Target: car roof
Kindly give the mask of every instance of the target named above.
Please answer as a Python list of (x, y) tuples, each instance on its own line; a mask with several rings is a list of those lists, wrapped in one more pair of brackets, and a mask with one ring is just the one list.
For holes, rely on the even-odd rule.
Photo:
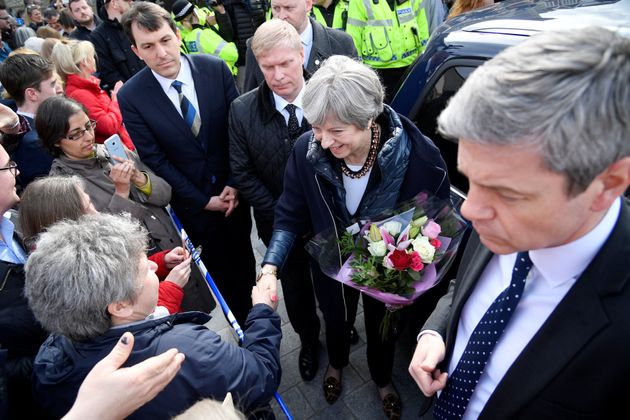
[(630, 37), (630, 0), (518, 0), (507, 1), (453, 18), (437, 31), (436, 35), (444, 35), (444, 44), (449, 45), (463, 42), (476, 43), (480, 42), (500, 44), (505, 47), (519, 42), (526, 37), (548, 30), (578, 29), (587, 26), (601, 26), (619, 32), (623, 35)]
[(392, 102), (393, 109), (408, 116), (416, 110), (429, 80), (434, 77), (445, 61), (456, 59), (486, 60), (493, 57), (506, 47), (520, 43), (530, 36), (543, 31), (563, 29), (576, 29), (594, 25), (606, 27), (630, 38), (630, 0), (507, 0), (496, 4), (469, 12), (448, 20), (438, 27), (431, 37), (425, 51), (408, 70), (401, 80), (401, 88)]

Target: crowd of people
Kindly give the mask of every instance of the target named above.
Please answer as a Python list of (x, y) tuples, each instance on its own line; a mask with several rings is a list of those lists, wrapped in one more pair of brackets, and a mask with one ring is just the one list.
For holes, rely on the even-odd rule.
[[(354, 326), (359, 300), (363, 303), (367, 364), (387, 418), (400, 419), (404, 407), (392, 381), (397, 329), (383, 335), (379, 328), (388, 311), (384, 303), (328, 277), (304, 247), (316, 234), (332, 230), (340, 234), (356, 222), (376, 217), (423, 192), (449, 201), (450, 180), (439, 150), (413, 123), (388, 105), (394, 86), (448, 12), (442, 1), (273, 0), (266, 2), (216, 1), (205, 4), (180, 0), (167, 4), (108, 0), (94, 10), (88, 0), (57, 1), (42, 12), (39, 4), (26, 4), (27, 21), (20, 26), (0, 3), (2, 42), (0, 78), (5, 97), (0, 105), (0, 212), (0, 417), (59, 418), (172, 418), (195, 406), (194, 411), (222, 409), (206, 399), (232, 401), (249, 418), (274, 418), (269, 402), (281, 383), (281, 321), (276, 312), (280, 280), (289, 321), (301, 342), (297, 368), (304, 381), (313, 381), (319, 370), (320, 310), (328, 360), (321, 389), (329, 405), (341, 398), (351, 344), (359, 338)], [(459, 140), (458, 168), (471, 182), (461, 213), (474, 229), (445, 297), (424, 294), (413, 305), (435, 309), (422, 328), (409, 368), (435, 418), (567, 418), (568, 413), (604, 418), (622, 410), (630, 365), (624, 363), (630, 319), (627, 315), (630, 205), (623, 195), (630, 184), (630, 40), (606, 29), (590, 27), (579, 33), (546, 32), (505, 50), (472, 74), (439, 117), (440, 133)], [(241, 346), (228, 343), (205, 325), (216, 302), (166, 209), (170, 204), (245, 334)], [(251, 241), (252, 221), (267, 251), (257, 269)], [(455, 2), (451, 16), (482, 5)], [(403, 323), (415, 314), (410, 306), (399, 311)], [(123, 158), (109, 147), (112, 138), (120, 142)], [(610, 369), (600, 369), (601, 360), (612, 360)]]

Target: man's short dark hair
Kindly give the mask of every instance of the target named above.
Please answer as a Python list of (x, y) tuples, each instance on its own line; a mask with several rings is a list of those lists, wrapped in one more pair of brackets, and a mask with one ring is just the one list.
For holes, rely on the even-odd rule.
[(75, 22), (72, 16), (70, 11), (67, 9), (63, 9), (60, 13), (59, 19), (59, 23), (65, 28), (75, 27)]
[(54, 17), (59, 17), (60, 14), (59, 11), (53, 8), (46, 8), (44, 11), (43, 15), (44, 19), (48, 20)]
[(5, 89), (17, 103), (19, 107), (25, 102), (25, 90), (29, 88), (34, 88), (39, 90), (41, 82), (51, 77), (54, 68), (52, 62), (38, 55), (32, 55), (18, 54), (7, 58), (0, 66), (0, 81)]
[(132, 45), (136, 45), (132, 32), (132, 24), (135, 23), (141, 28), (147, 31), (152, 32), (158, 31), (162, 26), (164, 22), (172, 29), (174, 33), (177, 33), (177, 28), (169, 12), (163, 8), (153, 3), (142, 1), (140, 2), (135, 2), (127, 12), (123, 16), (121, 22), (123, 29), (130, 41)]

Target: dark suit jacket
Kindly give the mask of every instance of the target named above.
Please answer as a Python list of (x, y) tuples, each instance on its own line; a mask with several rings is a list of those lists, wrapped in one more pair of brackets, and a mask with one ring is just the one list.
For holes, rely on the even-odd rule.
[(198, 138), (193, 137), (191, 130), (164, 92), (149, 68), (144, 68), (124, 84), (118, 95), (118, 100), (126, 127), (144, 163), (171, 185), (173, 192), (171, 203), (192, 238), (204, 230), (212, 220), (224, 219), (224, 215), (218, 212), (203, 211), (212, 196), (219, 195), (229, 181), (228, 130), (228, 113), (231, 103), (238, 95), (234, 80), (228, 68), (222, 60), (205, 54), (185, 56), (190, 65), (196, 90), (202, 124)]
[(19, 141), (16, 149), (10, 152), (11, 159), (15, 161), (18, 165), (20, 173), (17, 178), (21, 188), (25, 188), (28, 184), (36, 178), (47, 176), (50, 170), (53, 159), (52, 155), (45, 149), (39, 138), (39, 136), (35, 128), (35, 124), (33, 119), (23, 115), (31, 129), (24, 134)]
[[(117, 96), (126, 127), (143, 162), (172, 186), (171, 204), (194, 244), (203, 244), (204, 249), (203, 258), (208, 254), (210, 259), (204, 260), (208, 270), (221, 279), (231, 277), (216, 268), (216, 264), (210, 264), (210, 260), (227, 260), (202, 241), (214, 239), (217, 229), (226, 229), (226, 224), (233, 223), (243, 228), (227, 228), (244, 251), (230, 243), (224, 246), (239, 256), (252, 252), (248, 237), (251, 226), (248, 207), (242, 204), (229, 219), (222, 213), (203, 210), (211, 197), (220, 194), (229, 179), (228, 132), (228, 111), (231, 103), (238, 95), (231, 72), (222, 60), (205, 54), (184, 56), (189, 62), (197, 94), (200, 115), (202, 123), (199, 135), (195, 139), (191, 130), (160, 86), (148, 67), (140, 71), (125, 83)], [(203, 279), (199, 278), (195, 283), (190, 280), (185, 289), (185, 308), (206, 311), (212, 308), (212, 298)], [(247, 299), (235, 300), (232, 295), (228, 295), (238, 317), (244, 318), (250, 305)], [(246, 275), (236, 272), (235, 277), (248, 281), (255, 276), (253, 258), (251, 254), (252, 264), (241, 264), (252, 271)], [(215, 245), (226, 243), (225, 239)], [(243, 301), (243, 309), (238, 304)]]
[[(615, 418), (615, 413), (627, 412), (627, 400), (630, 387), (630, 266), (630, 203), (624, 199), (619, 218), (611, 234), (600, 251), (508, 370), (480, 414), (480, 419)], [(436, 330), (446, 337), (446, 356), (442, 366), (446, 368), (452, 354), (459, 318), (463, 307), (492, 255), (475, 234), (471, 238), (464, 254), (456, 281), (452, 282), (448, 294), (443, 297), (423, 328)]]
[[(314, 18), (309, 18), (313, 29), (313, 40), (312, 47), (306, 69), (309, 74), (312, 74), (320, 67), (324, 60), (333, 55), (343, 55), (358, 59), (357, 51), (351, 36), (340, 30), (325, 27), (318, 22)], [(259, 86), (264, 79), (263, 74), (259, 67), (255, 57), (251, 49), (251, 37), (247, 42), (247, 46), (245, 76), (243, 91), (247, 92)]]

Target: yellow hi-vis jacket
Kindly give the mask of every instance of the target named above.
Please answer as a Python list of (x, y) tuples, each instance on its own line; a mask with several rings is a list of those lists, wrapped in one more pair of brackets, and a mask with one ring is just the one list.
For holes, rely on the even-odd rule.
[[(349, 8), (348, 0), (338, 0), (334, 8), (333, 20), (331, 28), (345, 30), (348, 17), (348, 6)], [(328, 27), (326, 20), (318, 6), (313, 5), (311, 12), (311, 16), (324, 26)]]
[(358, 52), (364, 63), (374, 68), (398, 68), (410, 65), (424, 50), (429, 37), (428, 25), (422, 0), (396, 0), (393, 12), (386, 0), (350, 0), (346, 31), (353, 39)]
[(227, 42), (212, 29), (205, 27), (196, 27), (190, 31), (186, 30), (180, 31), (182, 39), (182, 44), (181, 48), (184, 52), (189, 54), (202, 53), (210, 54), (220, 58), (225, 61), (233, 75), (237, 75), (238, 70), (235, 64), (238, 59), (238, 53), (236, 45), (231, 42)]

